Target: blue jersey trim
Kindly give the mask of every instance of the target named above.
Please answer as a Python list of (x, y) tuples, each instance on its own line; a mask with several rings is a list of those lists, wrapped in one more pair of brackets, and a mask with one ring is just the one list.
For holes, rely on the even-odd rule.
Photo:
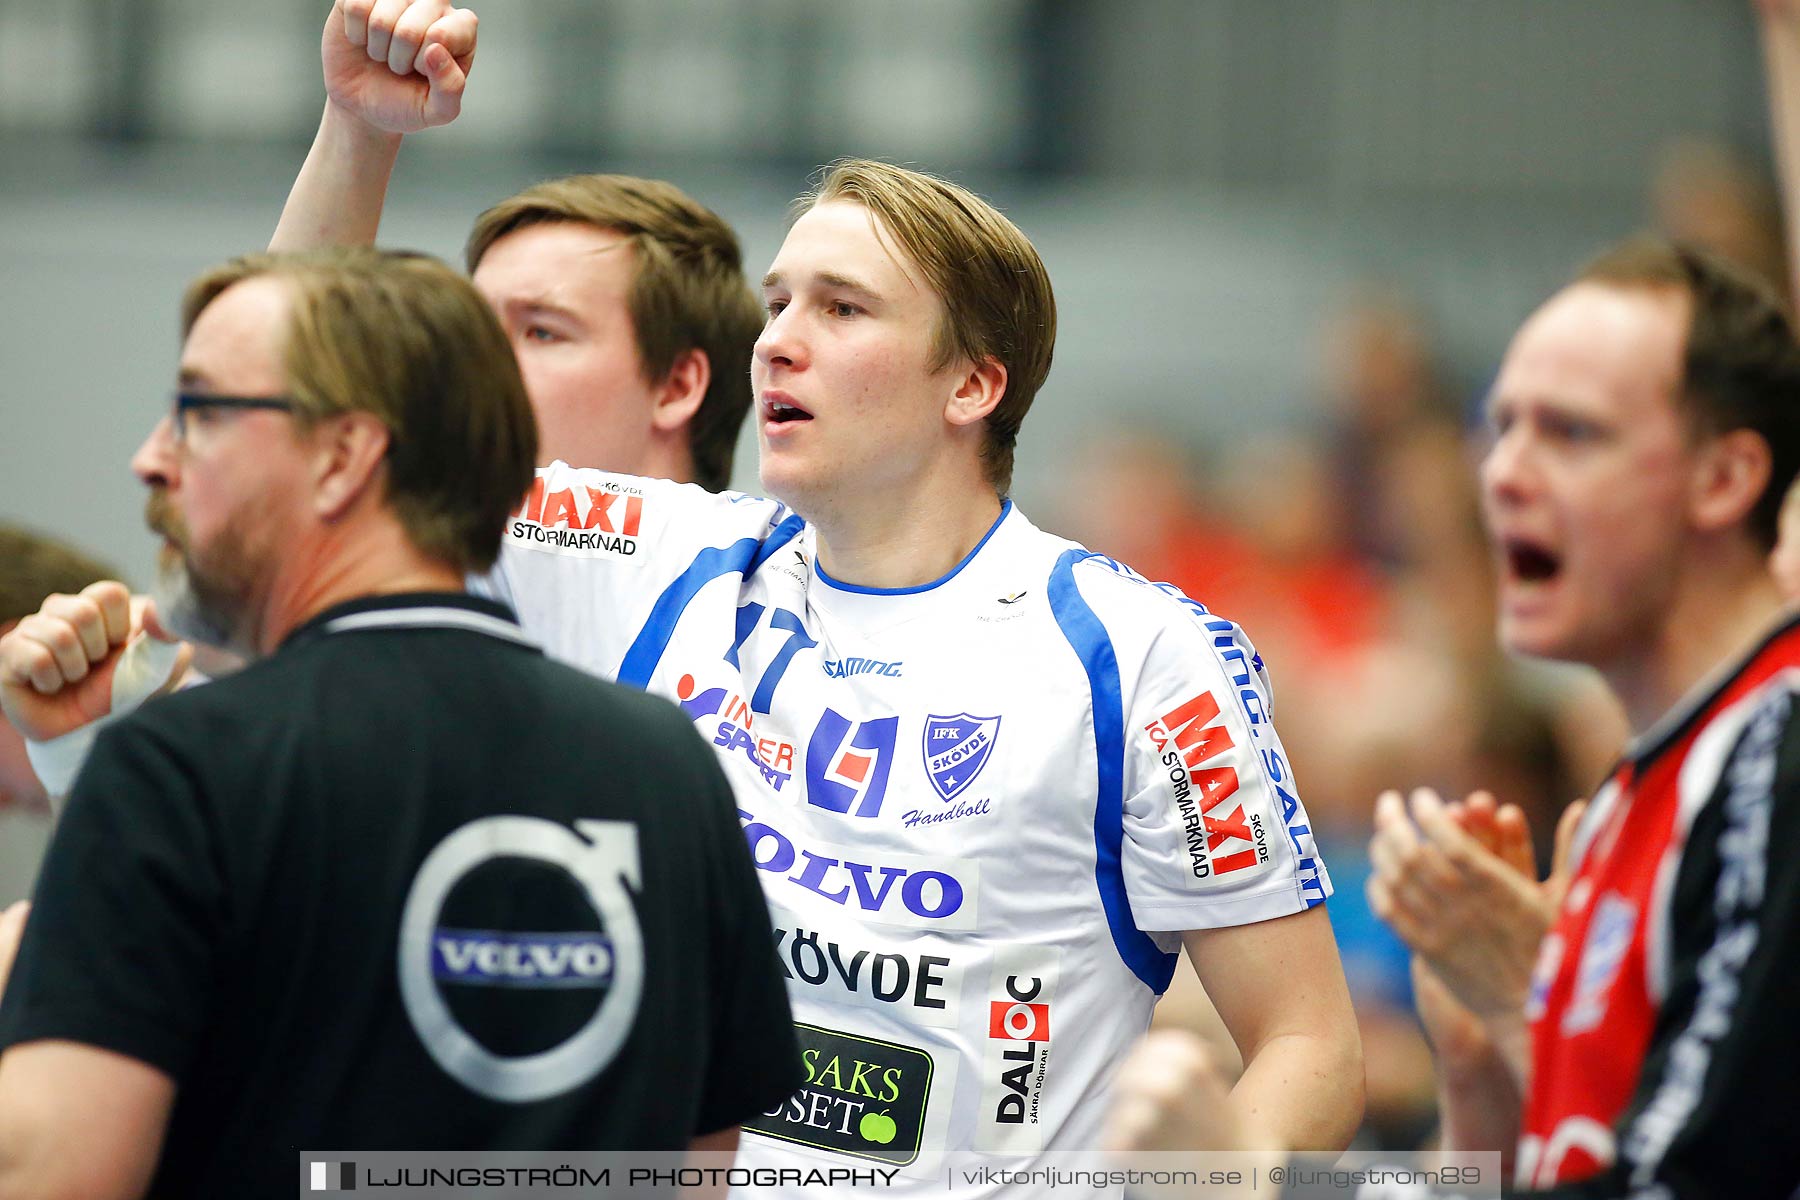
[(815, 563), (815, 574), (822, 583), (836, 590), (850, 593), (870, 595), (910, 595), (931, 591), (951, 581), (977, 556), (1012, 511), (1013, 505), (1009, 498), (1003, 502), (1000, 514), (979, 542), (949, 572), (935, 580), (916, 586), (896, 588), (880, 588), (861, 586), (838, 581), (829, 576), (821, 563)]
[(619, 683), (641, 689), (646, 688), (671, 639), (680, 617), (701, 589), (717, 577), (733, 574), (747, 577), (802, 531), (805, 523), (798, 515), (790, 515), (762, 539), (746, 537), (728, 546), (703, 549), (688, 568), (670, 584), (657, 599), (649, 617), (622, 660), (617, 677)]
[(1096, 852), (1096, 883), (1115, 946), (1131, 971), (1157, 995), (1166, 991), (1172, 980), (1178, 956), (1162, 951), (1149, 936), (1136, 927), (1124, 881), (1122, 864), (1125, 737), (1123, 699), (1115, 650), (1105, 628), (1079, 591), (1073, 576), (1073, 566), (1094, 554), (1075, 548), (1060, 555), (1046, 588), (1051, 610), (1061, 630), (1082, 663), (1090, 685), (1099, 780), (1093, 821)]

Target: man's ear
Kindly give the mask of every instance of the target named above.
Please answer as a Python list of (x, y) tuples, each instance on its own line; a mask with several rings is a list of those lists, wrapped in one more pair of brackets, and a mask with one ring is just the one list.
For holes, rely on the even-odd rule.
[(656, 390), (652, 421), (653, 427), (661, 432), (672, 433), (682, 429), (691, 421), (704, 399), (711, 381), (711, 366), (706, 352), (698, 348), (691, 348), (678, 355), (662, 384)]
[(328, 522), (340, 518), (372, 487), (376, 487), (390, 443), (390, 431), (375, 415), (363, 412), (352, 412), (332, 416), (319, 422), (312, 431), (315, 442), (313, 506), (316, 512)]
[(988, 417), (1004, 396), (1008, 380), (1007, 368), (991, 356), (969, 367), (960, 380), (946, 407), (945, 417), (952, 425), (965, 426), (974, 424)]
[(1690, 512), (1695, 527), (1705, 532), (1718, 532), (1745, 521), (1763, 495), (1771, 476), (1772, 464), (1769, 446), (1761, 435), (1749, 429), (1735, 429), (1711, 439), (1701, 452), (1694, 476)]

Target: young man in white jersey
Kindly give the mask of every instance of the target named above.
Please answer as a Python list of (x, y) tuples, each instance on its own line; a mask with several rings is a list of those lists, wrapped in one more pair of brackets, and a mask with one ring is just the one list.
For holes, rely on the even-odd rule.
[[(744, 1165), (895, 1164), (916, 1190), (938, 1192), (945, 1155), (968, 1150), (1029, 1156), (1096, 1143), (1113, 1070), (1143, 1029), (1184, 945), (1244, 1055), (1245, 1074), (1195, 1137), (1213, 1146), (1341, 1147), (1360, 1117), (1360, 1048), (1322, 902), (1330, 891), (1270, 715), (1263, 664), (1234, 624), (1106, 559), (1036, 530), (1005, 498), (1017, 428), (1049, 369), (1056, 316), (1047, 274), (1030, 242), (992, 207), (959, 187), (882, 163), (840, 163), (809, 198), (764, 281), (769, 316), (752, 369), (767, 501), (559, 464), (545, 468), (509, 526), (504, 560), (490, 582), (553, 655), (677, 701), (722, 756), (773, 914), (810, 1074), (805, 1088), (746, 1127)], [(958, 1177), (955, 1194), (984, 1195), (1003, 1185)]]
[[(882, 163), (840, 162), (810, 196), (763, 283), (769, 314), (753, 370), (765, 486), (782, 502), (756, 501), (553, 464), (518, 514), (495, 582), (553, 654), (678, 700), (723, 755), (773, 911), (812, 1078), (793, 1100), (747, 1126), (745, 1161), (778, 1163), (825, 1153), (930, 1169), (942, 1151), (1036, 1152), (1093, 1145), (1113, 1064), (1143, 1029), (1184, 943), (1244, 1053), (1246, 1073), (1203, 1137), (1217, 1145), (1341, 1146), (1360, 1113), (1359, 1052), (1322, 902), (1329, 890), (1272, 726), (1261, 664), (1235, 625), (1107, 560), (1037, 531), (1004, 497), (1018, 425), (1048, 370), (1056, 315), (1047, 276), (1031, 244), (993, 208), (956, 186)], [(596, 536), (595, 517), (629, 513), (635, 536)]]

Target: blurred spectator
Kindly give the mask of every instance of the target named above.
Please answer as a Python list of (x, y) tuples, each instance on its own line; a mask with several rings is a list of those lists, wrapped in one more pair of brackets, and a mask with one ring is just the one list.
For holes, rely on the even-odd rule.
[(1690, 138), (1671, 142), (1662, 152), (1651, 183), (1650, 201), (1654, 226), (1671, 239), (1690, 242), (1713, 251), (1755, 274), (1791, 304), (1784, 246), (1784, 230), (1777, 192), (1765, 171), (1739, 152), (1719, 142)]
[(1347, 511), (1320, 449), (1299, 439), (1260, 438), (1237, 447), (1228, 463), (1202, 470), (1175, 442), (1148, 433), (1125, 430), (1087, 441), (1068, 473), (1074, 484), (1060, 493), (1081, 501), (1051, 516), (1056, 529), (1123, 562), (1153, 580), (1169, 583), (1243, 626), (1270, 662), (1305, 659), (1312, 671), (1327, 670), (1355, 655), (1379, 628), (1380, 578), (1348, 547), (1344, 525)]
[(1324, 414), (1330, 451), (1342, 497), (1356, 498), (1343, 509), (1355, 551), (1375, 563), (1391, 564), (1402, 554), (1409, 537), (1402, 514), (1394, 510), (1400, 498), (1387, 495), (1380, 485), (1391, 476), (1383, 463), (1410, 440), (1439, 430), (1455, 438), (1462, 431), (1458, 406), (1446, 384), (1430, 322), (1416, 303), (1392, 288), (1366, 285), (1355, 291), (1327, 320), (1320, 337)]
[(1065, 473), (1072, 485), (1058, 492), (1065, 502), (1062, 510), (1049, 514), (1052, 525), (1066, 535), (1127, 564), (1151, 580), (1173, 583), (1195, 598), (1205, 599), (1204, 588), (1232, 590), (1257, 569), (1253, 551), (1236, 530), (1230, 517), (1197, 483), (1207, 472), (1183, 446), (1163, 433), (1117, 427), (1086, 441)]
[(1245, 624), (1272, 663), (1305, 663), (1307, 674), (1321, 677), (1342, 671), (1366, 650), (1382, 624), (1383, 595), (1378, 571), (1358, 550), (1353, 538), (1358, 503), (1348, 503), (1325, 451), (1317, 444), (1292, 435), (1251, 439), (1238, 450), (1221, 476), (1220, 504), (1243, 539), (1254, 548), (1256, 570), (1245, 572), (1239, 581), (1197, 580), (1203, 601)]
[[(1623, 717), (1596, 681), (1582, 671), (1509, 660), (1495, 648), (1492, 561), (1481, 530), (1473, 444), (1440, 377), (1425, 315), (1392, 294), (1367, 292), (1329, 324), (1325, 339), (1330, 405), (1320, 439), (1274, 434), (1238, 440), (1229, 457), (1207, 462), (1162, 434), (1114, 432), (1084, 444), (1062, 495), (1081, 498), (1079, 507), (1054, 515), (1055, 527), (1184, 592), (1242, 625), (1269, 665), (1286, 743), (1336, 889), (1328, 908), (1361, 1025), (1368, 1078), (1363, 1144), (1387, 1148), (1416, 1147), (1437, 1120), (1431, 1060), (1413, 1013), (1407, 948), (1366, 907), (1368, 798), (1403, 777), (1461, 795), (1481, 786), (1524, 809), (1547, 837), (1561, 808), (1604, 776), (1624, 741)], [(1191, 1029), (1208, 1038), (1218, 1062), (1235, 1063), (1235, 1051), (1191, 973), (1182, 972), (1157, 1010), (1156, 1025)]]

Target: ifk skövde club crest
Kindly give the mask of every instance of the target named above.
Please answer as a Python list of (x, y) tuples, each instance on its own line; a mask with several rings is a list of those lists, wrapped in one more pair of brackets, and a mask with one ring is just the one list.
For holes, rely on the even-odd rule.
[(997, 740), (1001, 717), (979, 717), (963, 713), (953, 716), (929, 715), (925, 724), (923, 750), (927, 774), (934, 788), (943, 800), (950, 801), (970, 786), (988, 761)]

